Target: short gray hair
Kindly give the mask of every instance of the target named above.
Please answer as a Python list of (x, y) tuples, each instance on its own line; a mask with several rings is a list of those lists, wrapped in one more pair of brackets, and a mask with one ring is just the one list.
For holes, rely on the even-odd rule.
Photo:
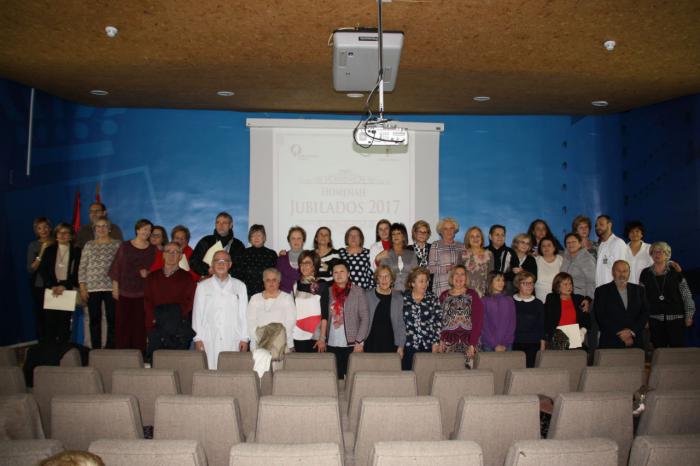
[(279, 282), (280, 280), (281, 282), (281, 272), (277, 269), (273, 267), (272, 267), (264, 269), (262, 274), (263, 278), (266, 274), (270, 273), (274, 274)]
[(672, 254), (672, 250), (669, 244), (665, 242), (661, 241), (657, 242), (655, 242), (651, 245), (649, 250), (649, 254), (652, 255), (654, 251), (658, 249), (661, 250), (666, 257), (667, 260), (670, 260)]
[(446, 223), (452, 223), (455, 227), (456, 230), (455, 233), (459, 232), (460, 227), (458, 222), (455, 218), (451, 217), (445, 217), (439, 221), (436, 227), (437, 232), (442, 236), (442, 231)]

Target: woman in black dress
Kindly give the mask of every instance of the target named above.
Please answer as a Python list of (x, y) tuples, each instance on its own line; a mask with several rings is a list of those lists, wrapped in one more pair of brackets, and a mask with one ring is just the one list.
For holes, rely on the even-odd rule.
[(403, 298), (400, 292), (393, 289), (395, 277), (391, 267), (384, 265), (379, 265), (375, 273), (375, 278), (377, 285), (376, 289), (366, 291), (367, 300), (369, 305), (369, 314), (370, 330), (363, 349), (367, 352), (397, 352), (403, 359), (404, 346), (406, 337), (405, 326), (403, 320)]

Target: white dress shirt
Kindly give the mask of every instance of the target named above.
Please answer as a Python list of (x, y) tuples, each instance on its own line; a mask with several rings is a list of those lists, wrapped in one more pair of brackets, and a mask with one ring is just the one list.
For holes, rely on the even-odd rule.
[(624, 260), (630, 263), (631, 259), (631, 253), (626, 243), (621, 239), (613, 234), (605, 241), (601, 241), (598, 246), (597, 260), (596, 265), (596, 287), (613, 281), (612, 271), (612, 267), (615, 261), (620, 260)]

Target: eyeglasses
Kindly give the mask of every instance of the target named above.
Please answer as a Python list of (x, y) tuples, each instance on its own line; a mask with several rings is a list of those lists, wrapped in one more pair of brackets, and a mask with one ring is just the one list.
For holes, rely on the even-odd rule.
[(177, 250), (165, 250), (164, 253), (169, 254), (178, 254), (181, 252)]
[(530, 281), (523, 281), (525, 282), (520, 282), (521, 285), (530, 286), (534, 286), (534, 282)]
[(221, 265), (231, 263), (231, 261), (230, 260), (220, 259), (214, 261), (214, 264), (219, 265)]
[(415, 232), (418, 234), (428, 234), (428, 231), (426, 230), (419, 230)]

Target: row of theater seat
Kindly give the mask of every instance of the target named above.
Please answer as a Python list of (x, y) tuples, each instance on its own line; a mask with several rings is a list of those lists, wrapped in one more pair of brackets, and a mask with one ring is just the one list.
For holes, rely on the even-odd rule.
[[(189, 395), (157, 396), (155, 403), (154, 436), (155, 440), (194, 440), (200, 442), (209, 465), (222, 466), (228, 465), (230, 448), (240, 443), (279, 444), (333, 443), (347, 462), (360, 466), (369, 464), (371, 450), (377, 441), (440, 441), (445, 439), (439, 400), (431, 396), (362, 398), (357, 426), (352, 431), (343, 431), (338, 400), (330, 397), (264, 396), (259, 400), (255, 430), (245, 433), (241, 425), (238, 401), (232, 397), (202, 397)], [(481, 447), (484, 465), (503, 465), (509, 447), (518, 440), (540, 440), (540, 401), (536, 395), (481, 396), (471, 395), (460, 398), (452, 440), (474, 441)], [(138, 403), (133, 395), (88, 395), (56, 396), (51, 400), (51, 437), (69, 449), (85, 450), (97, 439), (136, 440), (144, 437)], [(555, 400), (548, 439), (569, 440), (599, 437), (615, 441), (619, 466), (626, 464), (633, 438), (631, 401), (628, 394), (620, 392), (562, 393)], [(700, 413), (700, 390), (686, 391), (651, 392), (647, 409), (642, 415), (638, 433), (648, 435), (700, 434), (700, 418), (692, 413)], [(43, 435), (37, 407), (31, 393), (0, 397), (0, 416), (9, 437), (18, 440), (41, 439)]]
[[(615, 466), (617, 462), (617, 444), (607, 439), (594, 438), (577, 440), (517, 440), (508, 450), (505, 466), (593, 465), (600, 466)], [(89, 451), (98, 455), (109, 466), (208, 466), (204, 451), (197, 441), (145, 440), (97, 440), (90, 445)], [(476, 443), (467, 441), (376, 442), (369, 457), (372, 466), (482, 466), (483, 458), (481, 449)], [(335, 443), (289, 445), (239, 444), (230, 449), (229, 466), (284, 466), (293, 465), (316, 466), (343, 466), (342, 454)], [(645, 436), (635, 438), (630, 458), (630, 466), (663, 466), (696, 465), (700, 456), (700, 435), (680, 435), (676, 436)], [(53, 440), (36, 440), (30, 441), (0, 442), (0, 457), (7, 459), (5, 466), (34, 465), (45, 458), (62, 450), (60, 442)]]

